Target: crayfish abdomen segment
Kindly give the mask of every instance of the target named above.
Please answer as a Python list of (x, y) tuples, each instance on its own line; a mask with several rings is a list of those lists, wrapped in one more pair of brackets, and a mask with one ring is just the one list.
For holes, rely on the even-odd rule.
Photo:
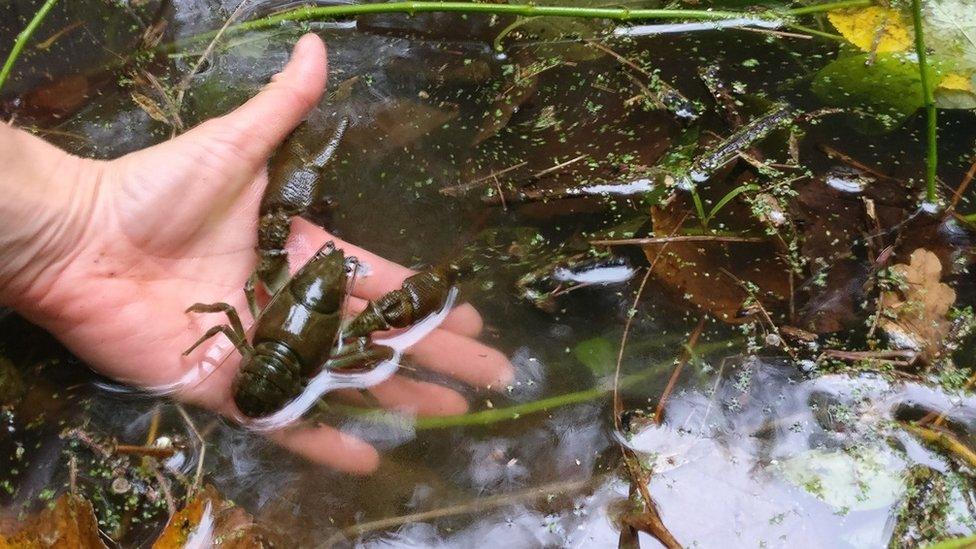
[(429, 270), (408, 277), (403, 283), (400, 289), (389, 292), (378, 299), (367, 304), (367, 308), (351, 321), (345, 336), (350, 337), (364, 336), (374, 331), (405, 327), (436, 311), (442, 307), (453, 282), (452, 277), (446, 272), (439, 270)]
[(268, 415), (280, 409), (303, 390), (302, 369), (297, 354), (284, 344), (271, 342), (261, 342), (255, 348), (253, 354), (245, 355), (242, 361), (241, 368), (234, 380), (232, 387), (234, 401), (238, 408), (249, 417), (260, 417)]

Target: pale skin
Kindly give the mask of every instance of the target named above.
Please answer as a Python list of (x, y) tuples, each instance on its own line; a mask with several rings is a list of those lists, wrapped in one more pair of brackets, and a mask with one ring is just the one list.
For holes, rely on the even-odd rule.
[[(229, 302), (250, 322), (242, 287), (255, 266), (256, 225), (260, 200), (267, 181), (266, 162), (276, 147), (322, 98), (327, 72), (326, 49), (319, 37), (307, 34), (296, 44), (290, 63), (256, 96), (229, 114), (210, 120), (169, 141), (107, 162), (74, 157), (21, 130), (0, 124), (0, 190), (0, 301), (46, 329), (99, 372), (139, 387), (166, 385), (200, 370), (201, 361), (221, 365), (201, 382), (180, 387), (174, 395), (177, 399), (232, 416), (236, 414), (229, 388), (240, 358), (222, 335), (185, 357), (180, 354), (211, 326), (225, 320), (216, 315), (186, 314), (185, 309), (195, 302)], [(505, 355), (475, 340), (483, 324), (474, 308), (464, 304), (453, 311), (442, 326), (408, 352), (413, 363), (480, 388), (500, 388), (511, 382), (513, 371)], [(367, 473), (378, 467), (380, 456), (370, 444), (328, 426), (305, 426), (279, 431), (268, 435), (281, 445), (313, 461), (350, 473)], [(356, 280), (349, 306), (352, 311), (395, 287), (412, 271), (336, 238), (305, 220), (294, 220), (289, 250), (293, 270), (328, 240), (369, 264), (373, 275)], [(445, 387), (397, 375), (370, 390), (382, 406), (419, 415), (451, 415), (465, 412), (469, 405), (459, 393)], [(356, 402), (357, 393), (343, 397)]]

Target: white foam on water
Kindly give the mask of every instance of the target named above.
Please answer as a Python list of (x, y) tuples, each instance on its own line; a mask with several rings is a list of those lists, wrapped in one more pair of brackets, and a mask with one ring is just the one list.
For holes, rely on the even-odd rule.
[(653, 191), (654, 185), (650, 179), (643, 178), (627, 183), (603, 184), (598, 184), (581, 187), (579, 191), (585, 194), (607, 194), (630, 195)]
[(553, 274), (553, 278), (559, 281), (566, 282), (572, 282), (591, 285), (596, 284), (604, 285), (620, 283), (629, 280), (635, 275), (636, 271), (633, 267), (622, 265), (617, 266), (597, 267), (579, 271), (575, 271), (565, 268), (556, 268)]
[(734, 18), (712, 21), (669, 24), (623, 26), (615, 28), (613, 32), (614, 36), (643, 36), (661, 34), (680, 33), (726, 29), (731, 28), (749, 27), (769, 29), (776, 29), (783, 26), (784, 22), (780, 20), (774, 20), (751, 18)]
[(214, 519), (212, 507), (212, 502), (208, 501), (201, 516), (200, 520), (197, 526), (188, 537), (184, 545), (184, 549), (208, 549), (213, 547), (214, 537)]

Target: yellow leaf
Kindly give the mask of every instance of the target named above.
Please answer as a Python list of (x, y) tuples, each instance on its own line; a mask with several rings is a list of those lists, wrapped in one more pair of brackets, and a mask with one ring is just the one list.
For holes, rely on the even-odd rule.
[(944, 76), (938, 85), (938, 89), (962, 91), (974, 93), (972, 82), (970, 78), (964, 75), (956, 73), (951, 73)]
[(849, 10), (836, 10), (828, 13), (828, 19), (843, 37), (863, 51), (890, 52), (900, 52), (909, 49), (912, 45), (912, 33), (899, 11), (878, 6), (872, 6), (864, 8)]

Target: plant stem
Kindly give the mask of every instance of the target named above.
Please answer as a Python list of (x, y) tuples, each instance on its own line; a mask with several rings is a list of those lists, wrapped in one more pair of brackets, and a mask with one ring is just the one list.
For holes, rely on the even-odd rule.
[(57, 2), (57, 0), (47, 0), (41, 8), (37, 11), (32, 19), (17, 37), (9, 54), (0, 72), (0, 91), (2, 89), (11, 72), (13, 67), (23, 48)]
[[(437, 416), (417, 418), (413, 426), (417, 431), (477, 425), (486, 425), (518, 419), (523, 416), (557, 408), (599, 399), (610, 394), (613, 389), (609, 385), (563, 394), (539, 400), (501, 408), (497, 408), (450, 416)], [(674, 363), (670, 360), (647, 366), (644, 371), (620, 378), (619, 387), (626, 388), (637, 384), (661, 373), (661, 369)], [(383, 422), (390, 420), (387, 413), (379, 414), (371, 412), (363, 412), (359, 409), (350, 407), (333, 407), (335, 409), (367, 421)], [(697, 355), (703, 355), (729, 347), (730, 341), (719, 341), (699, 344), (696, 348)]]
[(846, 9), (856, 7), (866, 7), (875, 4), (874, 0), (869, 0), (865, 1), (838, 1), (812, 5), (793, 9), (785, 11), (790, 15), (797, 16), (826, 12), (841, 9)]
[[(505, 4), (451, 1), (412, 1), (324, 6), (304, 6), (269, 16), (241, 23), (227, 28), (228, 33), (271, 28), (289, 22), (328, 20), (374, 14), (403, 13), (410, 15), (428, 12), (450, 12), (470, 14), (505, 15), (524, 17), (565, 17), (622, 21), (632, 21), (657, 19), (716, 20), (746, 17), (790, 17), (824, 12), (836, 9), (871, 6), (875, 0), (845, 0), (830, 3), (778, 11), (755, 12), (708, 10), (601, 8), (588, 8), (565, 6), (539, 6), (531, 4)], [(212, 31), (161, 47), (164, 51), (171, 52), (193, 42), (212, 39), (216, 32)]]
[(928, 70), (927, 56), (922, 25), (921, 6), (921, 0), (912, 0), (912, 11), (915, 36), (915, 47), (918, 58), (921, 85), (927, 120), (927, 130), (926, 145), (927, 149), (926, 166), (926, 201), (934, 204), (937, 198), (936, 193), (937, 158), (937, 114), (933, 89)]

